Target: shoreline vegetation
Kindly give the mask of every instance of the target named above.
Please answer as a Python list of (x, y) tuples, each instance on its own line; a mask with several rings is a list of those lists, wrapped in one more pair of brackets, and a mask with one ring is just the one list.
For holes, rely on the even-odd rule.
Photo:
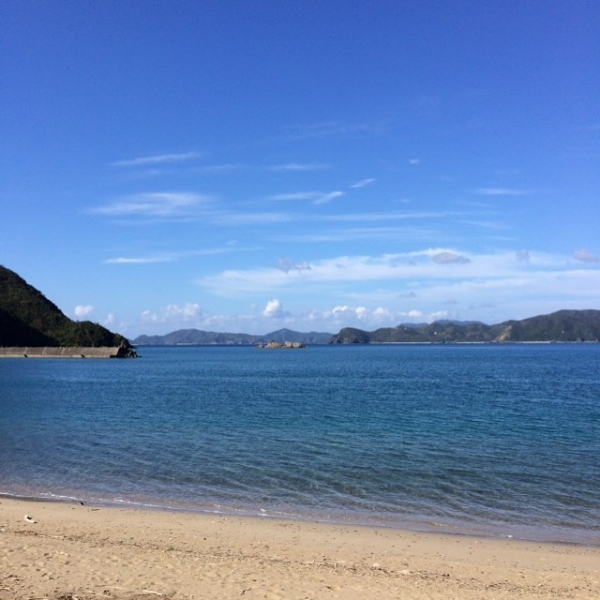
[(454, 597), (469, 600), (566, 598), (586, 600), (600, 597), (600, 547), (502, 540), (349, 525), (126, 508), (90, 506), (73, 503), (18, 499), (0, 496), (0, 598), (19, 600), (30, 598), (94, 600), (190, 599), (244, 598), (299, 599), (311, 598), (440, 600)]

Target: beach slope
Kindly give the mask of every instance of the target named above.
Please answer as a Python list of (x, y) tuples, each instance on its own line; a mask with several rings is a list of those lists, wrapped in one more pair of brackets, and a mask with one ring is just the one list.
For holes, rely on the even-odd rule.
[(161, 599), (311, 599), (465, 599), (469, 600), (547, 598), (600, 599), (600, 548), (493, 540), (382, 529), (196, 514), (84, 506), (77, 504), (35, 502), (0, 497), (0, 599), (106, 600)]

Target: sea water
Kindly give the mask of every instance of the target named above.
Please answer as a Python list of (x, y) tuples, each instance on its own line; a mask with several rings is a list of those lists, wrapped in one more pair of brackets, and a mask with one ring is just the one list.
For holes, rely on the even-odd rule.
[(285, 350), (244, 347), (142, 347), (136, 360), (50, 359), (0, 359), (0, 493), (38, 498), (73, 498), (87, 503), (114, 504), (347, 523), (536, 540), (600, 544), (600, 344), (410, 345), (320, 346)]

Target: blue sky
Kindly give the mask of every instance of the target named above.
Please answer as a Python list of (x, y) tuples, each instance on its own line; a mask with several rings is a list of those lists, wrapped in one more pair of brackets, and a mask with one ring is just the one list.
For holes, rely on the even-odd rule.
[(4, 0), (0, 9), (0, 207), (0, 264), (16, 271), (74, 319), (92, 319), (130, 337), (192, 327), (217, 331), (265, 333), (284, 327), (302, 331), (337, 331), (346, 325), (368, 329), (445, 318), (495, 323), (565, 309), (600, 308), (600, 3), (593, 1), (309, 1), (104, 2)]

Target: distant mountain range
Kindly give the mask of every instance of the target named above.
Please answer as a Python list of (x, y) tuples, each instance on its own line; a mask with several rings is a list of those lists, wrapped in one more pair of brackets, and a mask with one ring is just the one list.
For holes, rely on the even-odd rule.
[(0, 265), (0, 346), (61, 347), (77, 346), (82, 347), (117, 347), (123, 342), (128, 345), (127, 341), (123, 336), (114, 333), (98, 324), (89, 321), (75, 322), (63, 314), (58, 307), (51, 302), (40, 292), (14, 272)]
[(372, 332), (368, 332), (353, 328), (344, 328), (329, 341), (334, 344), (399, 343), (469, 343), (494, 342), (498, 343), (521, 342), (600, 342), (600, 310), (562, 310), (551, 314), (538, 316), (521, 320), (513, 320), (494, 325), (488, 325), (478, 322), (437, 321), (431, 324), (413, 326), (409, 325), (401, 325), (391, 328), (382, 328)]
[(391, 328), (383, 328), (370, 332), (354, 328), (344, 328), (338, 334), (310, 332), (304, 333), (283, 329), (263, 335), (209, 332), (196, 329), (178, 330), (162, 336), (140, 336), (132, 341), (136, 345), (254, 345), (275, 341), (282, 343), (286, 341), (308, 344), (358, 344), (381, 343), (444, 343), (577, 342), (600, 342), (600, 310), (562, 310), (549, 315), (538, 316), (522, 320), (513, 320), (494, 325), (488, 325), (478, 322), (437, 321), (431, 324), (406, 324)]
[(182, 329), (160, 336), (151, 336), (143, 335), (133, 339), (133, 344), (142, 346), (155, 345), (254, 345), (263, 344), (273, 341), (281, 343), (288, 342), (297, 342), (305, 344), (328, 344), (332, 338), (332, 333), (320, 333), (314, 332), (302, 333), (286, 329), (282, 329), (263, 335), (256, 335), (237, 333), (224, 333), (205, 331), (194, 329)]

